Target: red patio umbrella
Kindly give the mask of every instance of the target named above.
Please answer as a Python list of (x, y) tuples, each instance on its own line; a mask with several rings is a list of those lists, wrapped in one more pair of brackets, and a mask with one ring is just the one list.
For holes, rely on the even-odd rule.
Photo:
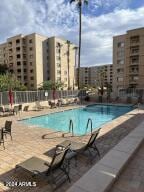
[(11, 106), (12, 107), (14, 99), (13, 97), (13, 93), (11, 89), (9, 91), (9, 95), (8, 93), (9, 97), (9, 102)]

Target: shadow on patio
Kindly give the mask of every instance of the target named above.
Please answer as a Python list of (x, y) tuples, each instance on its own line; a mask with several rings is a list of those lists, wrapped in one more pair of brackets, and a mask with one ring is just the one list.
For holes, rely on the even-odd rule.
[[(101, 158), (112, 148), (123, 138), (132, 130), (136, 127), (143, 121), (144, 115), (144, 114), (138, 114), (134, 116), (130, 116), (130, 118), (114, 128), (105, 134), (101, 136), (96, 140), (96, 144), (101, 154)], [(47, 181), (39, 177), (35, 178), (35, 179), (31, 177), (28, 173), (21, 169), (18, 169), (15, 173), (14, 169), (9, 170), (11, 171), (4, 172), (4, 173), (0, 175), (0, 183), (16, 181), (21, 181), (34, 182), (38, 183), (36, 187), (10, 187), (10, 189), (6, 189), (2, 191), (15, 192), (22, 192), (26, 191), (35, 192), (39, 192), (50, 191), (50, 186)], [(76, 168), (74, 160), (71, 161), (71, 167), (70, 171), (71, 183), (67, 182), (64, 183), (61, 187), (57, 189), (57, 192), (65, 191), (75, 182), (90, 169), (93, 165), (99, 161), (98, 155), (93, 161), (92, 164), (88, 163), (88, 157), (84, 155), (79, 155), (78, 158), (78, 163)], [(61, 139), (70, 139), (79, 142), (83, 141), (87, 142), (87, 139), (88, 141), (90, 135), (86, 136), (80, 137), (71, 137), (69, 136)], [(51, 157), (53, 154), (54, 148), (52, 148), (44, 153), (44, 155)], [(46, 139), (50, 138), (51, 139), (55, 139), (55, 136), (51, 134), (47, 134), (47, 135)], [(0, 192), (1, 192), (1, 183), (0, 185)], [(41, 136), (44, 137), (46, 136)]]

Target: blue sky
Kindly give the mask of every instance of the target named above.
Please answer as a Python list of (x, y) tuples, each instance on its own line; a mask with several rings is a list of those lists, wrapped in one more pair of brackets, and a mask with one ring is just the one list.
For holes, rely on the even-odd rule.
[[(112, 63), (112, 37), (116, 35), (124, 34), (127, 30), (135, 28), (144, 27), (144, 0), (89, 0), (89, 5), (83, 8), (82, 23), (82, 47), (81, 66), (87, 66), (96, 65)], [(48, 36), (57, 36), (68, 39), (74, 43), (78, 44), (78, 12), (76, 8), (74, 2), (72, 5), (68, 4), (69, 0), (4, 0), (0, 4), (0, 43), (5, 42), (6, 38), (18, 34), (27, 34), (35, 32)]]

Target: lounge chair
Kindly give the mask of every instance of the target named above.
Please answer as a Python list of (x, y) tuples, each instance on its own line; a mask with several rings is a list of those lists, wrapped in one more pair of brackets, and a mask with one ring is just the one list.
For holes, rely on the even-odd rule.
[[(33, 177), (34, 176), (38, 175), (45, 176), (49, 176), (50, 178), (50, 184), (53, 190), (54, 188), (53, 184), (54, 185), (56, 185), (59, 181), (61, 184), (60, 179), (62, 179), (62, 175), (61, 174), (56, 177), (54, 177), (54, 172), (55, 174), (56, 170), (60, 170), (62, 174), (63, 172), (64, 174), (69, 181), (70, 183), (70, 179), (69, 174), (67, 167), (67, 163), (65, 161), (65, 157), (69, 149), (69, 147), (65, 148), (62, 149), (64, 150), (60, 150), (58, 149), (60, 148), (56, 147), (55, 153), (50, 163), (44, 160), (37, 157), (33, 157), (17, 165), (16, 164), (16, 169), (18, 168), (22, 168), (27, 171), (31, 173)], [(57, 177), (59, 176), (60, 178)]]
[(10, 111), (9, 107), (1, 106), (0, 109), (0, 114), (1, 112), (3, 116), (8, 115), (12, 114), (11, 113), (11, 109)]
[(88, 151), (90, 156), (93, 157), (92, 153), (90, 149), (92, 149), (96, 151), (99, 157), (100, 157), (100, 153), (95, 143), (95, 141), (99, 133), (101, 128), (99, 128), (99, 129), (92, 133), (90, 138), (88, 142), (86, 143), (81, 143), (68, 140), (66, 140), (63, 142), (57, 145), (57, 146), (61, 147), (65, 147), (69, 142), (70, 144), (70, 149), (75, 152), (80, 153), (85, 153), (83, 152)]
[(3, 144), (3, 148), (5, 149), (4, 142), (3, 133), (3, 129), (0, 129), (0, 145)]
[(0, 114), (1, 112), (4, 117), (4, 108), (2, 107), (0, 107)]
[(19, 111), (19, 106), (17, 105), (18, 106), (14, 106), (13, 110), (13, 114), (16, 114), (17, 115)]
[(18, 105), (19, 109), (19, 112), (22, 112), (22, 104)]
[(23, 111), (28, 111), (29, 107), (29, 105), (25, 106), (24, 105)]
[(32, 108), (36, 110), (40, 110), (44, 109), (43, 105), (42, 107), (39, 101), (36, 101), (35, 104), (36, 105)]
[(48, 101), (48, 103), (51, 109), (54, 108), (58, 107), (57, 106), (56, 102), (54, 100), (52, 101)]
[(11, 137), (11, 141), (12, 139), (11, 129), (12, 121), (7, 121), (6, 120), (5, 125), (2, 129), (3, 129), (3, 135), (5, 135), (5, 138), (8, 133)]

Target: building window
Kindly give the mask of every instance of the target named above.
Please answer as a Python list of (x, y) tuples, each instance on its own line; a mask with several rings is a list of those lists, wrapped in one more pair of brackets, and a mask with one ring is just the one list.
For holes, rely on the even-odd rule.
[(12, 49), (9, 49), (9, 53), (11, 54), (12, 53)]
[(124, 69), (120, 68), (121, 69), (117, 69), (117, 73), (123, 73), (124, 71)]
[(130, 39), (130, 43), (138, 43), (140, 39), (141, 38), (137, 35), (138, 36), (131, 36)]
[(33, 73), (33, 69), (32, 70), (31, 68), (30, 73)]
[(21, 62), (17, 62), (17, 66), (20, 66), (21, 64)]
[(10, 62), (9, 67), (12, 67), (13, 65), (13, 63), (11, 63)]
[(57, 74), (61, 74), (61, 71), (59, 70), (57, 70)]
[(20, 51), (20, 47), (16, 47), (16, 51)]
[(20, 39), (17, 39), (16, 42), (16, 44), (19, 44), (20, 43)]
[(24, 80), (27, 80), (27, 76), (24, 76)]
[(12, 42), (8, 42), (8, 45), (11, 46), (12, 46)]
[(33, 75), (31, 78), (30, 76), (30, 80), (34, 80), (34, 79)]
[(31, 61), (30, 64), (31, 67), (33, 65)]
[(23, 65), (27, 65), (26, 61), (23, 61)]
[(9, 56), (9, 59), (10, 61), (13, 60), (13, 56)]
[(124, 47), (124, 42), (118, 42), (117, 47), (119, 48)]
[(21, 69), (17, 69), (17, 72), (20, 73), (21, 71)]
[(27, 72), (27, 69), (22, 70), (25, 72)]
[(57, 66), (58, 68), (62, 66), (61, 65), (60, 63), (57, 63)]
[(58, 60), (60, 60), (60, 57), (58, 56), (55, 58)]
[(31, 40), (30, 38), (29, 43), (32, 43), (32, 39)]
[(139, 53), (139, 46), (135, 46), (130, 48), (131, 54), (134, 54)]
[(123, 77), (118, 77), (117, 80), (118, 82), (122, 82), (123, 81)]
[(117, 63), (118, 64), (124, 64), (124, 60), (120, 59), (122, 60), (118, 60)]
[(129, 79), (132, 81), (136, 81), (140, 78), (137, 76), (133, 76)]
[(117, 52), (117, 56), (120, 57), (124, 57), (124, 50), (121, 50)]
[(14, 72), (13, 69), (10, 69), (9, 72), (12, 73)]
[(33, 58), (33, 55), (30, 55), (29, 58)]
[(34, 87), (34, 84), (29, 85), (32, 87)]
[(31, 51), (34, 49), (31, 47), (28, 49)]
[(23, 59), (26, 59), (26, 54), (23, 54)]
[(17, 58), (21, 58), (21, 55), (19, 54), (18, 53)]
[(57, 77), (57, 81), (61, 81), (61, 77)]
[(138, 64), (139, 62), (139, 57), (138, 56), (135, 56), (131, 57), (131, 63), (134, 64)]

